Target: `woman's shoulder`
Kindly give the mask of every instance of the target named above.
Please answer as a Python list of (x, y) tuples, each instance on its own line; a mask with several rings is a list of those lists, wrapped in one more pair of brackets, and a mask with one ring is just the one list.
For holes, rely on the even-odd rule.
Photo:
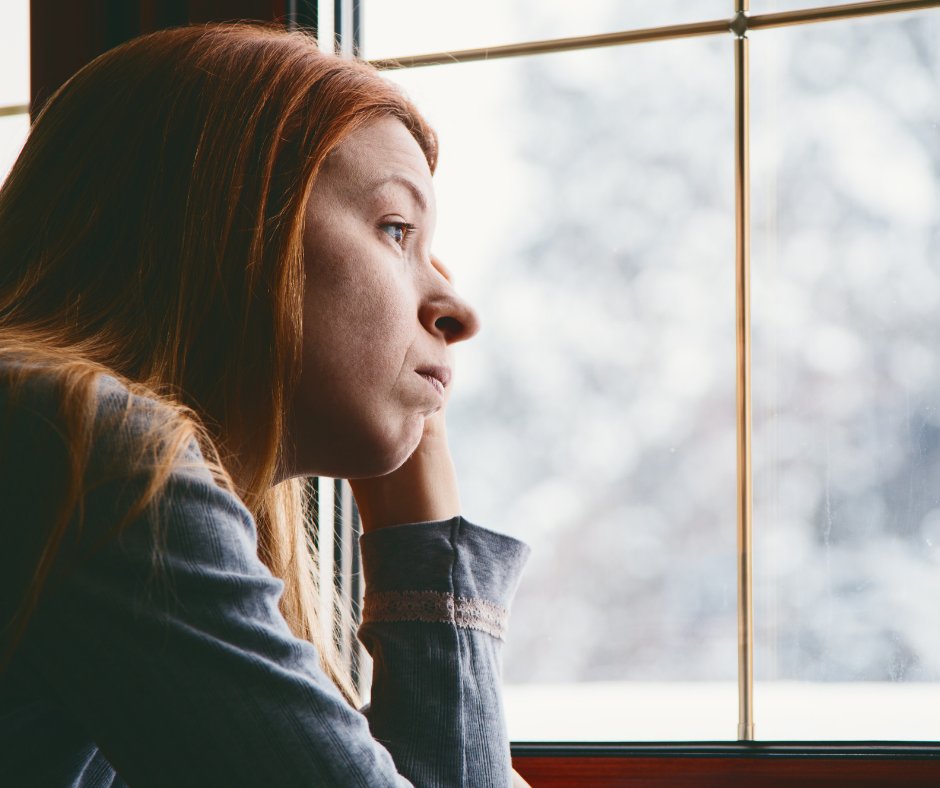
[(174, 449), (164, 445), (167, 439), (174, 439), (183, 444), (175, 448), (175, 459), (188, 469), (210, 475), (195, 437), (195, 429), (178, 407), (136, 386), (134, 391), (115, 375), (92, 367), (0, 355), (0, 450), (22, 458), (38, 451), (47, 456), (56, 443), (73, 456), (77, 450), (91, 464), (85, 471), (92, 473), (116, 462), (128, 470), (155, 458), (155, 452)]
[[(84, 381), (85, 393), (72, 403), (77, 393), (68, 372), (0, 358), (0, 507), (23, 526), (22, 533), (46, 534), (63, 511), (71, 512), (71, 522), (82, 523), (73, 536), (83, 545), (98, 544), (137, 521), (140, 540), (152, 543), (148, 525), (160, 524), (166, 538), (179, 525), (192, 533), (204, 531), (216, 540), (218, 531), (232, 531), (251, 540), (255, 538), (253, 520), (236, 495), (219, 485), (218, 476), (203, 458), (193, 427), (173, 404), (137, 391), (113, 375), (101, 372)], [(72, 423), (76, 414), (83, 415), (84, 424)]]
[[(10, 410), (33, 412), (53, 422), (61, 419), (66, 398), (78, 386), (93, 397), (97, 418), (106, 418), (126, 408), (132, 396), (127, 386), (115, 376), (82, 361), (50, 360), (40, 357), (0, 354), (0, 400), (4, 401)], [(138, 397), (146, 408), (148, 403), (155, 411), (159, 406), (157, 400)]]
[[(205, 461), (196, 438), (196, 428), (171, 404), (129, 387), (116, 376), (101, 372), (87, 377), (47, 365), (1, 359), (0, 364), (0, 505), (9, 517), (20, 522), (25, 536), (51, 533), (63, 516), (80, 525), (73, 533), (83, 543), (95, 542), (123, 529), (131, 520), (164, 520), (170, 516), (201, 522), (209, 530), (221, 517), (254, 538), (253, 520), (237, 497), (220, 483), (220, 474)], [(38, 543), (22, 550), (36, 552)], [(195, 517), (213, 511), (213, 517)]]

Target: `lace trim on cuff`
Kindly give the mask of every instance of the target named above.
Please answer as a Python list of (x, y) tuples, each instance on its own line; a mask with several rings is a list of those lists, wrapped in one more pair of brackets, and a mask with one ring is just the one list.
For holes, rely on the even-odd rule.
[(375, 592), (365, 596), (363, 608), (363, 623), (372, 623), (402, 621), (419, 621), (431, 623), (447, 623), (461, 628), (478, 630), (505, 641), (509, 611), (484, 599), (456, 597), (452, 594), (429, 591)]

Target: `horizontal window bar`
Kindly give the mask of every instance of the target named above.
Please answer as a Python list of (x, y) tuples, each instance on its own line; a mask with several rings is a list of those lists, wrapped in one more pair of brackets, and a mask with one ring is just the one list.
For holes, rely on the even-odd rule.
[(938, 0), (874, 0), (876, 1), (757, 15), (748, 18), (748, 29), (753, 30), (868, 16), (926, 9), (940, 6)]
[[(425, 66), (472, 62), (580, 50), (721, 34), (731, 32), (732, 19), (711, 21), (594, 35), (538, 41), (485, 48), (465, 50), (369, 61), (379, 69), (411, 68)], [(870, 2), (747, 16), (747, 29), (763, 29), (793, 25), (940, 7), (940, 0), (875, 0)]]
[(22, 114), (28, 114), (29, 110), (29, 104), (17, 105), (2, 107), (0, 107), (0, 117), (17, 115)]
[(727, 33), (730, 23), (726, 20), (715, 21), (585, 36), (531, 42), (501, 46), (372, 61), (372, 65), (380, 69), (406, 68), (453, 63), (461, 63), (549, 53), (608, 47), (621, 45)]

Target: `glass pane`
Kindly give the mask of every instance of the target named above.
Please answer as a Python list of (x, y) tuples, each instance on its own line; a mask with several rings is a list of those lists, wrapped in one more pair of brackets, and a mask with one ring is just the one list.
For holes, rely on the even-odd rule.
[(29, 0), (3, 0), (2, 15), (2, 25), (0, 25), (0, 107), (29, 104)]
[(478, 0), (470, 4), (464, 0), (373, 0), (363, 4), (363, 25), (362, 46), (364, 58), (373, 59), (482, 47), (537, 40), (613, 32), (623, 30), (731, 18), (734, 7), (733, 0), (659, 0), (652, 2), (613, 0), (512, 0)]
[(0, 117), (0, 184), (2, 184), (25, 142), (29, 127), (29, 117), (26, 113), (19, 115)]
[(436, 181), (440, 215), (434, 247), (483, 318), (483, 333), (459, 349), (457, 387), (448, 418), (466, 515), (474, 522), (524, 538), (535, 549), (514, 606), (505, 664), (511, 736), (518, 739), (716, 739), (736, 736), (736, 709), (733, 193), (733, 68), (730, 36), (394, 72), (441, 133), (441, 159)]
[(756, 707), (758, 736), (773, 739), (940, 739), (940, 625), (936, 602), (940, 595), (940, 193), (940, 12), (928, 12), (759, 32), (752, 37), (754, 284), (753, 292), (755, 461), (755, 623), (758, 641)]
[[(29, 101), (29, 0), (6, 0), (3, 10), (3, 25), (0, 34), (0, 108), (28, 105)], [(0, 115), (0, 184), (5, 179), (25, 140), (29, 126), (28, 114)]]

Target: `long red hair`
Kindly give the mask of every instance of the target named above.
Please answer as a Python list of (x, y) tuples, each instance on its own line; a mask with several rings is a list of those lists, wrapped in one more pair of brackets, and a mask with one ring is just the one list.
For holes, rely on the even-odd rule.
[(153, 502), (187, 440), (197, 436), (220, 481), (238, 494), (257, 520), (260, 557), (286, 585), (280, 607), (296, 636), (317, 641), (328, 670), (350, 696), (352, 688), (330, 659), (332, 637), (319, 637), (314, 567), (303, 521), (302, 484), (297, 480), (273, 484), (282, 458), (286, 414), (299, 373), (304, 286), (302, 251), (304, 209), (318, 169), (331, 149), (348, 133), (384, 115), (400, 118), (421, 146), (433, 173), (438, 155), (435, 134), (401, 92), (366, 64), (322, 53), (310, 37), (268, 28), (230, 25), (173, 29), (144, 36), (108, 52), (80, 71), (47, 102), (0, 193), (0, 354), (39, 361), (14, 367), (19, 375), (44, 373), (56, 381), (67, 437), (74, 449), (68, 491), (18, 615), (11, 624), (14, 646), (33, 609), (65, 531), (80, 510), (98, 375), (112, 374), (136, 391), (164, 401), (172, 415), (163, 426), (148, 491), (135, 512)]

